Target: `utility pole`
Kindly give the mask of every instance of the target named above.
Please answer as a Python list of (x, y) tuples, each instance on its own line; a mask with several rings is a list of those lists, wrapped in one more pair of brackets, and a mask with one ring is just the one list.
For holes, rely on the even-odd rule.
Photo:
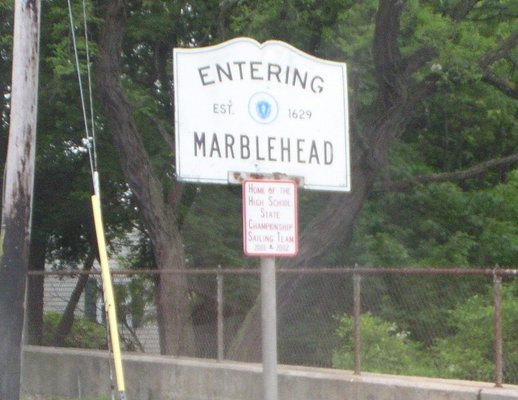
[(40, 0), (15, 0), (11, 97), (9, 141), (4, 176), (4, 184), (2, 202), (2, 221), (0, 242), (0, 400), (19, 400), (21, 383), (22, 336), (23, 332), (25, 291), (29, 257), (35, 156), (39, 51)]

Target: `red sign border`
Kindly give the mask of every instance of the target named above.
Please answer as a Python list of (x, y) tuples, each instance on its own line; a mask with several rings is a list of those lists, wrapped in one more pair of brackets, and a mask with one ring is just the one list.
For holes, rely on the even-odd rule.
[[(298, 185), (296, 181), (287, 179), (280, 180), (270, 179), (246, 179), (242, 181), (242, 192), (243, 236), (243, 248), (245, 256), (254, 257), (281, 257), (292, 258), (297, 256), (299, 251), (298, 222)], [(294, 188), (294, 212), (295, 248), (294, 253), (262, 253), (249, 252), (247, 248), (247, 243), (246, 236), (248, 231), (246, 227), (247, 216), (246, 211), (246, 196), (245, 185), (251, 182), (288, 184), (292, 184)]]

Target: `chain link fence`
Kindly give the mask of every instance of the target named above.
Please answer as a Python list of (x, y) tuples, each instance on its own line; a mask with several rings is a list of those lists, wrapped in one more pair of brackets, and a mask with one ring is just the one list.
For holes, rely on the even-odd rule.
[[(489, 381), (498, 384), (518, 382), (518, 270), (488, 269), (394, 269), (372, 268), (306, 268), (295, 270), (278, 269), (277, 279), (278, 329), (278, 357), (281, 364), (310, 366), (396, 374)], [(191, 318), (194, 331), (195, 357), (219, 359), (247, 359), (257, 361), (257, 352), (260, 347), (260, 327), (254, 326), (253, 315), (257, 308), (260, 285), (260, 271), (255, 269), (216, 268), (212, 269), (179, 271), (189, 277)], [(44, 289), (42, 333), (36, 344), (97, 348), (107, 348), (100, 273), (92, 270), (85, 279), (85, 273), (31, 272), (31, 277), (39, 277)], [(119, 332), (124, 350), (148, 353), (160, 353), (160, 343), (156, 299), (159, 271), (113, 271), (113, 279), (118, 306)], [(29, 325), (42, 323), (35, 319), (28, 321)], [(73, 323), (65, 323), (73, 313)]]

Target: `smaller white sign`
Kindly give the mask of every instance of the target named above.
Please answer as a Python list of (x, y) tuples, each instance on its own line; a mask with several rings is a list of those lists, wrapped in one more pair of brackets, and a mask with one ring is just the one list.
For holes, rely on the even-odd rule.
[(248, 256), (296, 256), (298, 252), (298, 236), (297, 185), (295, 181), (277, 180), (260, 180), (252, 179), (243, 181), (243, 221), (244, 253)]

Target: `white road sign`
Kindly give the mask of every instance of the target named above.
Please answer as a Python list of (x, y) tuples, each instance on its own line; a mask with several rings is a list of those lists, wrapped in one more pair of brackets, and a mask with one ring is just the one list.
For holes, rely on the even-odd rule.
[(246, 256), (295, 256), (298, 252), (297, 193), (297, 185), (295, 181), (271, 180), (244, 180), (243, 185), (243, 220), (244, 252)]
[(213, 183), (227, 183), (229, 172), (265, 174), (280, 173), (304, 178), (305, 187), (311, 189), (345, 191), (350, 190), (347, 86), (345, 64), (316, 58), (282, 42), (270, 41), (261, 44), (249, 38), (237, 38), (212, 47), (200, 48), (183, 48), (174, 50), (174, 78), (176, 122), (176, 171), (178, 180)]

